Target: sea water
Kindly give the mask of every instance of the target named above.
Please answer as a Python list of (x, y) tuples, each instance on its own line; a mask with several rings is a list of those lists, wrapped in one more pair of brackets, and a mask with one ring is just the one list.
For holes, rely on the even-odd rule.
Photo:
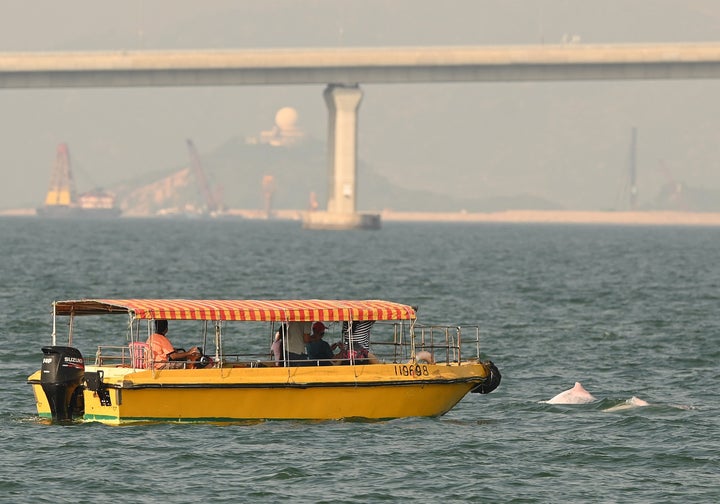
[[(118, 220), (97, 221), (0, 218), (0, 359), (3, 368), (1, 394), (0, 500), (11, 502), (396, 502), (716, 502), (720, 500), (720, 316), (720, 228), (675, 227), (386, 223), (380, 231), (327, 232), (302, 230), (298, 222), (264, 222), (233, 220)], [(50, 344), (52, 300), (85, 297), (248, 298), (378, 298), (416, 305), (423, 323), (481, 324), (482, 354), (495, 362), (503, 373), (502, 385), (490, 395), (470, 394), (445, 416), (370, 422), (328, 421), (319, 422), (273, 421), (231, 424), (150, 424), (115, 427), (98, 424), (49, 425), (38, 420), (27, 376), (41, 365), (41, 346)], [(550, 405), (543, 402), (578, 381), (599, 400), (585, 405)], [(607, 412), (636, 395), (651, 405)]]

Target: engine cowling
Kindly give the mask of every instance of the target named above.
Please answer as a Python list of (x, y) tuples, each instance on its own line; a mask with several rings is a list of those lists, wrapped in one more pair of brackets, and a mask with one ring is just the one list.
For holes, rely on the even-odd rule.
[(85, 367), (81, 352), (77, 348), (61, 346), (42, 347), (43, 357), (41, 372), (41, 385), (50, 405), (53, 420), (62, 421), (71, 420), (75, 414), (78, 414), (81, 407), (75, 404), (74, 396), (84, 377)]

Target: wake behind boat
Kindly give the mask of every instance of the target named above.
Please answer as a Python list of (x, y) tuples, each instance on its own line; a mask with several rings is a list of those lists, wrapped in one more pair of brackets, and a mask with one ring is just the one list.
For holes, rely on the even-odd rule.
[[(52, 346), (43, 347), (42, 367), (28, 378), (35, 395), (39, 417), (60, 421), (81, 420), (117, 424), (146, 421), (219, 422), (265, 419), (386, 419), (415, 416), (437, 416), (446, 413), (469, 392), (489, 393), (500, 384), (500, 373), (491, 361), (481, 361), (479, 328), (420, 325), (414, 307), (382, 300), (171, 300), (149, 299), (88, 299), (53, 302)], [(193, 340), (199, 350), (170, 349), (170, 353), (155, 351), (155, 329), (166, 326), (169, 320), (173, 341)], [(312, 325), (326, 329), (325, 338), (336, 341), (337, 353), (315, 358), (304, 353), (315, 332)], [(59, 318), (68, 318), (67, 346), (58, 346), (56, 333)], [(83, 351), (96, 354), (90, 365), (73, 341), (83, 340)], [(200, 348), (213, 350), (202, 355)]]

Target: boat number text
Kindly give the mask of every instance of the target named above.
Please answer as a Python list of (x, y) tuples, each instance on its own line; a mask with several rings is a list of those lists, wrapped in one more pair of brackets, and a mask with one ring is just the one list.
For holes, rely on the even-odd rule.
[(428, 376), (429, 374), (427, 365), (414, 364), (416, 365), (394, 365), (396, 376)]

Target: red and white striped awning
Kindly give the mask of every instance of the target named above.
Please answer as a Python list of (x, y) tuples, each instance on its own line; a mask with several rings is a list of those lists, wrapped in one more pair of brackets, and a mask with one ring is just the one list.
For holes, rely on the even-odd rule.
[(196, 300), (174, 299), (85, 299), (81, 300), (56, 301), (54, 305), (56, 315), (96, 315), (118, 313), (126, 313), (137, 319), (200, 320), (260, 321), (319, 321), (410, 320), (416, 318), (415, 310), (410, 306), (382, 300)]

